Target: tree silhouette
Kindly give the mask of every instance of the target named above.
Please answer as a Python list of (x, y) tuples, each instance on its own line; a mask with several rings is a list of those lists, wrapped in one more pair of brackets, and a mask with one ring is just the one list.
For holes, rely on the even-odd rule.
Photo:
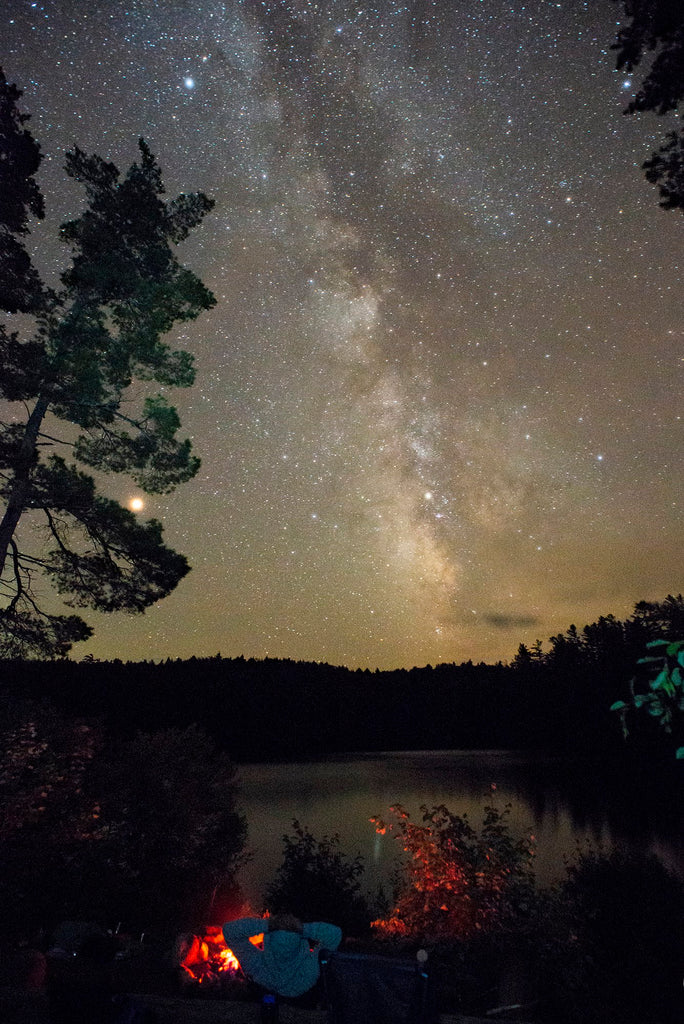
[[(684, 5), (673, 0), (622, 0), (628, 22), (620, 28), (614, 47), (618, 52), (617, 68), (632, 73), (641, 63), (647, 53), (653, 53), (654, 57), (638, 91), (628, 107), (626, 113), (650, 111), (663, 115), (676, 110), (684, 97)], [(661, 196), (661, 206), (667, 209), (684, 208), (684, 128), (668, 132), (665, 143), (643, 165), (648, 181), (658, 185)]]
[(43, 291), (39, 277), (21, 241), (15, 237), (27, 235), (29, 214), (41, 219), (44, 215), (44, 201), (34, 177), (40, 165), (41, 157), (39, 145), (23, 126), (30, 116), (20, 113), (16, 105), (22, 93), (15, 86), (8, 84), (0, 68), (0, 131), (3, 143), (0, 165), (0, 264), (3, 272), (0, 278), (0, 300), (3, 309), (10, 313), (34, 311), (42, 305)]
[(140, 140), (140, 160), (122, 177), (114, 164), (76, 148), (66, 156), (66, 173), (84, 187), (88, 203), (84, 213), (61, 226), (60, 237), (72, 250), (72, 265), (62, 273), (59, 291), (44, 288), (23, 245), (30, 215), (43, 216), (43, 200), (34, 177), (41, 160), (39, 147), (24, 125), (29, 116), (16, 110), (21, 92), (0, 73), (0, 299), (7, 314), (31, 314), (21, 319), (22, 334), (0, 328), (0, 395), (8, 412), (0, 425), (0, 495), (6, 504), (0, 527), (0, 657), (58, 656), (66, 654), (74, 642), (90, 637), (92, 630), (78, 614), (57, 614), (38, 603), (36, 580), (46, 576), (71, 607), (139, 612), (169, 593), (190, 569), (185, 558), (162, 544), (162, 525), (154, 519), (141, 524), (129, 510), (98, 493), (94, 481), (77, 463), (105, 473), (127, 473), (144, 491), (164, 493), (196, 474), (199, 464), (188, 440), (178, 440), (179, 416), (163, 395), (149, 392), (150, 384), (188, 387), (195, 380), (191, 354), (170, 348), (161, 338), (178, 322), (193, 320), (216, 301), (198, 278), (178, 263), (171, 246), (183, 241), (214, 204), (200, 192), (165, 202), (160, 169), (144, 140)]

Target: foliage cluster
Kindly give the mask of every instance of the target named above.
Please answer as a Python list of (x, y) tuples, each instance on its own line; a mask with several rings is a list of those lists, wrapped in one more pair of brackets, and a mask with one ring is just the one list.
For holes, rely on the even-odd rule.
[(453, 813), (445, 806), (421, 807), (422, 823), (415, 823), (403, 807), (396, 805), (390, 808), (395, 820), (389, 824), (379, 817), (371, 819), (380, 835), (393, 831), (406, 856), (394, 906), (388, 917), (374, 921), (373, 926), (381, 937), (419, 938), (422, 942), (469, 937), (481, 930), (503, 930), (530, 910), (534, 893), (533, 848), (534, 838), (514, 839), (508, 826), (509, 804), (501, 811), (493, 805), (485, 806), (481, 829), (475, 829), (466, 816)]
[[(684, 98), (684, 6), (674, 0), (619, 0), (624, 7), (626, 19), (621, 25), (613, 49), (617, 50), (617, 68), (633, 74), (647, 56), (653, 55), (642, 81), (627, 109), (628, 115), (649, 110), (661, 116), (676, 111)], [(648, 181), (658, 185), (661, 197), (661, 206), (666, 209), (684, 209), (684, 129), (675, 121), (675, 128), (666, 134), (666, 140), (643, 166)]]
[(684, 948), (684, 882), (667, 870), (655, 856), (627, 855), (619, 850), (606, 853), (592, 849), (582, 852), (567, 866), (567, 876), (545, 899), (543, 916), (539, 918), (539, 988), (547, 1007), (549, 1019), (559, 1024), (602, 1024), (606, 1021), (634, 1024), (657, 1020), (659, 1024), (680, 1024), (682, 1005), (681, 953)]
[[(653, 655), (639, 659), (639, 663), (652, 669), (648, 692), (636, 692), (637, 679), (633, 677), (630, 683), (630, 701), (617, 700), (611, 707), (612, 711), (619, 713), (622, 721), (623, 733), (626, 739), (629, 732), (627, 721), (629, 711), (643, 709), (656, 720), (666, 733), (682, 738), (682, 723), (684, 719), (684, 640), (671, 641), (663, 640), (655, 640), (648, 644), (648, 648), (654, 651)], [(684, 746), (677, 746), (675, 753), (677, 759), (684, 760)]]
[(360, 936), (368, 931), (372, 913), (368, 897), (362, 893), (360, 879), (365, 869), (360, 855), (350, 859), (340, 848), (339, 834), (317, 838), (295, 819), (292, 824), (292, 834), (283, 835), (283, 859), (275, 878), (267, 888), (265, 901), (267, 910), (273, 914), (293, 914), (303, 920), (314, 921), (324, 920), (339, 925), (345, 934)]
[(164, 926), (187, 926), (216, 912), (225, 914), (236, 898), (235, 874), (245, 840), (246, 824), (234, 803), (234, 768), (199, 729), (168, 730), (123, 741), (108, 741), (92, 724), (67, 720), (47, 704), (4, 702), (0, 775), (0, 907), (4, 928), (16, 932), (74, 917), (112, 925), (121, 920), (140, 930)]

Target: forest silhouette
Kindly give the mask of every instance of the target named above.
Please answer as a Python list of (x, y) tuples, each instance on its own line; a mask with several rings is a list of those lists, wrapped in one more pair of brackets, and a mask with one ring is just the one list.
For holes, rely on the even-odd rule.
[(109, 735), (122, 738), (196, 724), (236, 762), (316, 758), (340, 752), (416, 749), (519, 749), (558, 752), (669, 756), (677, 738), (663, 733), (647, 715), (635, 716), (627, 743), (610, 704), (624, 696), (650, 641), (684, 636), (684, 598), (670, 595), (663, 602), (639, 602), (625, 621), (608, 614), (579, 630), (574, 624), (544, 645), (539, 641), (530, 647), (521, 644), (512, 662), (445, 664), (387, 671), (354, 670), (324, 663), (271, 659), (208, 657), (151, 662), (95, 661), (6, 661), (3, 665), (4, 693), (18, 697), (47, 698), (65, 715), (98, 720)]

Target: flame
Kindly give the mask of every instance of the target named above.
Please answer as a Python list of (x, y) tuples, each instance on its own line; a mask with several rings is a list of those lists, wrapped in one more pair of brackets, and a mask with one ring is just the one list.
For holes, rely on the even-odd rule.
[(225, 943), (221, 929), (213, 926), (207, 928), (203, 935), (186, 935), (182, 937), (179, 960), (180, 967), (190, 979), (199, 984), (214, 984), (224, 972), (236, 973), (241, 969), (238, 959)]
[(231, 971), (236, 972), (241, 968), (238, 960), (232, 951), (227, 947), (219, 953), (218, 968), (219, 971)]

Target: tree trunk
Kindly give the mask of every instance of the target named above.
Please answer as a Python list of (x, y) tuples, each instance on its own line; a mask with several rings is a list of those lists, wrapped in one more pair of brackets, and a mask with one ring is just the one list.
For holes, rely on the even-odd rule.
[(25, 431), (13, 471), (13, 478), (6, 509), (0, 525), (0, 578), (4, 571), (7, 555), (11, 541), (21, 517), (26, 508), (30, 485), (31, 472), (37, 460), (37, 440), (42, 422), (47, 411), (49, 403), (47, 398), (39, 397), (27, 421)]

